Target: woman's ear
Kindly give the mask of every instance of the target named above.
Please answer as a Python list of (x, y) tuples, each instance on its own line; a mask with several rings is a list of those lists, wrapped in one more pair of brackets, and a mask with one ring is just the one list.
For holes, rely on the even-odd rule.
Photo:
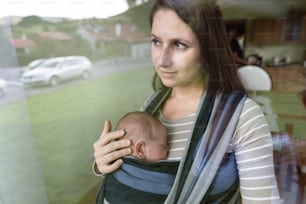
[(143, 160), (144, 160), (146, 156), (145, 153), (145, 142), (143, 141), (137, 141), (135, 144), (135, 156), (139, 157), (137, 158)]

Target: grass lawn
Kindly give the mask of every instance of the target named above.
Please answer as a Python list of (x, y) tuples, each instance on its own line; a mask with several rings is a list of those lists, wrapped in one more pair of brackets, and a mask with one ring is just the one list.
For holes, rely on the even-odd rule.
[(138, 110), (144, 101), (152, 92), (150, 84), (152, 73), (152, 69), (142, 69), (140, 70), (117, 74), (92, 81), (65, 88), (46, 94), (28, 98), (26, 105), (22, 102), (4, 107), (0, 109), (0, 114), (8, 116), (0, 118), (0, 124), (12, 122), (17, 128), (23, 119), (19, 115), (21, 110), (27, 112), (31, 122), (34, 139), (38, 154), (39, 162), (40, 162), (46, 190), (50, 204), (69, 204), (77, 203), (86, 192), (99, 182), (99, 178), (93, 176), (91, 168), (93, 160), (92, 156), (93, 150), (92, 146), (99, 136), (102, 129), (105, 119), (110, 119), (115, 127), (117, 121), (122, 114), (134, 110)]
[[(99, 182), (99, 178), (95, 177), (92, 173), (91, 167), (93, 160), (92, 154), (93, 152), (92, 146), (99, 136), (105, 119), (110, 119), (115, 127), (117, 121), (122, 114), (134, 110), (138, 110), (144, 101), (152, 92), (151, 85), (152, 69), (139, 69), (139, 70), (127, 72), (101, 78), (99, 80), (89, 81), (42, 95), (30, 97), (26, 100), (6, 106), (0, 108), (0, 115), (5, 117), (0, 117), (0, 134), (1, 132), (1, 125), (11, 128), (12, 134), (15, 138), (11, 143), (23, 137), (24, 132), (22, 127), (26, 126), (27, 132), (30, 127), (34, 139), (33, 139), (41, 169), (44, 184), (48, 198), (50, 204), (75, 204), (94, 186)], [(279, 94), (271, 92), (266, 94), (271, 98), (273, 108), (276, 113), (284, 113), (305, 115), (305, 110), (296, 95), (290, 94)], [(290, 120), (294, 125), (294, 134), (301, 137), (305, 135), (305, 121), (296, 121)], [(278, 119), (279, 125), (282, 130), (284, 123), (289, 122), (284, 119)], [(22, 171), (32, 171), (34, 167), (30, 168), (26, 166)]]

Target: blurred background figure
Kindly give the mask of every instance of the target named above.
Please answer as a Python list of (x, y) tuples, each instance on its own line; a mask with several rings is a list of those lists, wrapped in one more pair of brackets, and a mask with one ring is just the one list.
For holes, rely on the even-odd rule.
[(231, 40), (230, 43), (231, 47), (234, 57), (235, 61), (238, 66), (245, 65), (249, 64), (248, 63), (247, 60), (244, 59), (244, 50), (245, 34), (245, 30), (242, 28), (238, 28), (235, 35), (234, 36)]

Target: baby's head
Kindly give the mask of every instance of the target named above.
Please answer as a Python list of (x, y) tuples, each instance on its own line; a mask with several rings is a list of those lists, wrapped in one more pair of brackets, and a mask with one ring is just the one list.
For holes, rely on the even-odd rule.
[(134, 156), (141, 160), (145, 161), (150, 162), (167, 159), (168, 151), (169, 151), (169, 147), (167, 143), (167, 133), (166, 129), (157, 118), (145, 112), (139, 112), (135, 111), (137, 112), (132, 112), (128, 113), (122, 117), (118, 123), (116, 130), (124, 129), (126, 131), (126, 135), (123, 137), (132, 140), (132, 147), (133, 151), (132, 156)]

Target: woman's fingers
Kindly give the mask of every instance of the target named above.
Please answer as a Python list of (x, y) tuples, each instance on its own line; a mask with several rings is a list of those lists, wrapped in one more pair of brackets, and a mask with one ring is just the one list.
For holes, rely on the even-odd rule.
[(110, 121), (106, 120), (104, 124), (104, 127), (102, 132), (98, 140), (94, 143), (93, 148), (94, 146), (94, 155), (96, 164), (99, 171), (104, 174), (113, 172), (121, 166), (123, 162), (121, 158), (125, 156), (130, 155), (132, 152), (131, 147), (130, 149), (131, 141), (128, 139), (119, 139), (125, 135), (125, 131), (123, 130), (119, 130), (112, 132), (111, 131), (111, 125)]
[[(94, 142), (94, 155), (96, 159), (104, 156), (110, 153), (115, 152), (118, 150), (129, 147), (131, 144), (131, 141), (128, 139), (123, 139), (125, 140), (120, 140), (114, 141), (104, 145), (101, 145), (98, 140), (95, 144)], [(117, 159), (119, 158), (114, 158)], [(127, 148), (129, 149), (131, 148)], [(124, 156), (126, 156), (125, 154)]]
[(95, 160), (99, 171), (102, 173), (107, 174), (105, 173), (110, 173), (117, 169), (122, 165), (122, 161), (120, 158), (128, 155), (131, 154), (131, 149), (129, 148), (125, 148), (123, 149), (117, 150), (100, 157), (95, 155), (96, 160)]
[(107, 133), (111, 132), (112, 126), (111, 127), (111, 122), (109, 120), (105, 120), (104, 125), (104, 126), (101, 136), (107, 134)]
[(125, 135), (125, 131), (123, 130), (119, 130), (112, 132), (111, 131), (111, 124), (109, 120), (106, 120), (104, 124), (104, 127), (102, 133), (99, 138), (97, 142), (96, 141), (97, 145), (102, 146), (106, 145), (111, 142), (120, 138)]
[(106, 133), (108, 134), (101, 134), (101, 135), (97, 141), (95, 143), (96, 146), (104, 146), (118, 140), (119, 139), (125, 135), (125, 131), (123, 130), (117, 130), (117, 131)]
[[(118, 169), (123, 163), (122, 159), (119, 159), (117, 160), (110, 165), (106, 166), (105, 166), (104, 170), (105, 174), (111, 173)], [(101, 171), (100, 168), (99, 171)]]

